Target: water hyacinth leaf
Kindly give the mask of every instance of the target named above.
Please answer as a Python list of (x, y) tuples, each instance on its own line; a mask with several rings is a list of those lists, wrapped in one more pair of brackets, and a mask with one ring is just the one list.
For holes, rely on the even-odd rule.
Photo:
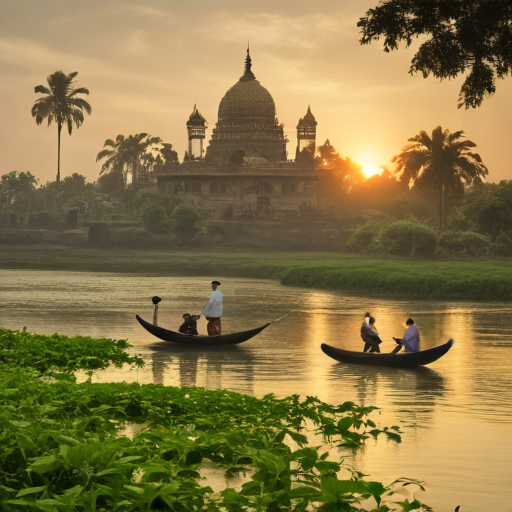
[(76, 446), (82, 444), (77, 440), (71, 437), (60, 434), (54, 436), (55, 440), (63, 444), (70, 446)]
[(37, 452), (37, 448), (33, 441), (26, 436), (22, 433), (16, 433), (16, 439), (20, 448), (25, 459), (30, 456)]
[(190, 478), (197, 479), (201, 477), (200, 473), (197, 473), (199, 472), (192, 470), (186, 469), (178, 472), (177, 475), (183, 478)]
[(40, 493), (46, 490), (48, 486), (38, 486), (40, 487), (35, 487), (27, 488), (23, 489), (17, 493), (16, 498), (19, 498), (27, 495)]
[(322, 473), (327, 473), (336, 472), (340, 471), (341, 468), (339, 463), (332, 461), (319, 461), (315, 463), (314, 467)]
[(401, 443), (401, 436), (394, 432), (386, 431), (384, 432), (388, 438), (398, 443)]
[(121, 458), (117, 460), (117, 463), (121, 464), (125, 464), (136, 461), (137, 460), (141, 460), (142, 458), (142, 456), (134, 455), (130, 456), (126, 456)]
[(65, 490), (63, 494), (67, 496), (72, 496), (77, 495), (81, 493), (83, 489), (83, 486), (79, 485), (77, 485), (73, 487)]
[(7, 501), (8, 504), (19, 505), (24, 506), (28, 506), (32, 507), (32, 511), (35, 504), (35, 503), (31, 501), (27, 501), (22, 499), (15, 499)]
[(343, 497), (344, 495), (358, 493), (362, 494), (366, 492), (366, 487), (363, 482), (350, 480), (339, 480), (335, 477), (329, 476), (321, 479), (321, 489), (323, 496), (329, 498), (325, 501), (332, 501), (332, 498), (337, 501)]
[(154, 464), (145, 464), (141, 466), (141, 468), (144, 473), (143, 479), (146, 480), (148, 476), (154, 473), (158, 474), (160, 473), (167, 474), (169, 473), (169, 469), (162, 465)]
[(318, 457), (317, 449), (312, 448), (304, 448), (294, 452), (292, 455), (292, 460), (299, 460), (301, 465), (302, 469), (307, 470), (312, 469), (317, 461)]
[(381, 499), (382, 495), (388, 491), (388, 487), (387, 489), (383, 484), (379, 482), (372, 481), (367, 483), (366, 487), (367, 487), (368, 494), (369, 493), (373, 496), (378, 506), (380, 506)]
[(185, 460), (186, 464), (191, 465), (200, 464), (203, 459), (203, 457), (199, 451), (191, 451), (186, 454), (186, 458)]
[(41, 475), (50, 472), (55, 471), (58, 467), (62, 466), (62, 462), (53, 456), (46, 456), (33, 459), (35, 461), (27, 469), (28, 472), (33, 472)]
[(416, 510), (420, 510), (422, 507), (425, 508), (422, 503), (417, 500), (416, 499), (411, 502), (410, 501), (406, 499), (405, 501), (401, 502), (397, 502), (397, 504), (401, 505), (402, 508), (404, 512), (411, 512)]
[(144, 488), (131, 485), (124, 485), (124, 488), (133, 492), (139, 495), (143, 495), (145, 491), (144, 492)]
[(319, 491), (314, 488), (306, 486), (302, 486), (294, 488), (288, 491), (287, 495), (289, 499), (294, 499), (307, 498), (312, 500), (319, 497), (320, 495)]
[[(221, 494), (222, 500), (221, 505), (228, 507), (229, 510), (241, 510), (243, 506), (244, 508), (248, 506), (250, 502), (244, 495), (231, 488), (229, 488), (222, 491)], [(234, 505), (240, 508), (234, 509), (230, 508)]]
[(337, 424), (338, 432), (342, 435), (350, 429), (354, 423), (354, 419), (350, 417), (346, 417), (341, 419), (340, 419)]

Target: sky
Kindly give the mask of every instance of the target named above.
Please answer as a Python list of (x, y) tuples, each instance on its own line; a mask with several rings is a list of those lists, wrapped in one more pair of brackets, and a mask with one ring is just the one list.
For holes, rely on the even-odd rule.
[(186, 122), (195, 104), (208, 122), (207, 141), (217, 120), (217, 108), (224, 94), (242, 76), (248, 40), (255, 76), (274, 98), (279, 121), (284, 123), (290, 159), (295, 155), (297, 122), (310, 107), (317, 120), (317, 145), (328, 139), (340, 153), (370, 170), (393, 166), (390, 161), (421, 129), (430, 133), (437, 126), (453, 131), (464, 130), (489, 169), (488, 182), (512, 179), (512, 165), (509, 154), (512, 143), (512, 77), (497, 81), (497, 94), (485, 100), (479, 109), (457, 109), (459, 91), (464, 77), (442, 82), (432, 77), (412, 76), (408, 73), (411, 60), (419, 44), (386, 54), (378, 42), (361, 47), (357, 22), (379, 0), (215, 0), (180, 1), (176, 0), (117, 1), (35, 0), (3, 0), (0, 9), (0, 176), (13, 170), (32, 172), (42, 184), (55, 179), (57, 164), (57, 126), (37, 125), (31, 114), (31, 106), (40, 95), (34, 93), (34, 86), (47, 84), (46, 77), (59, 69), (66, 73), (78, 71), (77, 85), (89, 88), (92, 113), (70, 136), (62, 130), (61, 178), (77, 172), (93, 182), (98, 178), (101, 165), (94, 160), (108, 138), (145, 132), (171, 143), (182, 159), (187, 146)]

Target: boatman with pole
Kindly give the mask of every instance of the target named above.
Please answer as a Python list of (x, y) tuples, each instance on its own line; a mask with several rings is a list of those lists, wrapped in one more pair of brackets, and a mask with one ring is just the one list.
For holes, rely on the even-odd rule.
[(208, 336), (214, 336), (221, 335), (221, 318), (223, 311), (223, 304), (222, 306), (223, 297), (222, 292), (216, 288), (222, 284), (217, 280), (211, 282), (212, 291), (208, 300), (202, 311), (203, 314), (208, 322), (207, 327)]

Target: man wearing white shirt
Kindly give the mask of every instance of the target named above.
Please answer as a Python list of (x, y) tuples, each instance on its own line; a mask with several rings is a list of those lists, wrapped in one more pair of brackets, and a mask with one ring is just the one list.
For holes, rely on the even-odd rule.
[(203, 314), (208, 322), (207, 327), (208, 335), (212, 336), (221, 335), (221, 318), (223, 311), (222, 300), (223, 302), (223, 296), (221, 291), (216, 288), (221, 285), (219, 281), (212, 281), (211, 285), (212, 287), (212, 291), (208, 300), (202, 311)]

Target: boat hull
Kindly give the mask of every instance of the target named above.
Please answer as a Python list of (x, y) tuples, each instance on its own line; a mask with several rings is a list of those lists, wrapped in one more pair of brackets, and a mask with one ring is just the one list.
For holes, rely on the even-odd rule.
[(424, 351), (409, 353), (400, 353), (396, 354), (384, 353), (370, 353), (349, 351), (336, 348), (326, 344), (322, 344), (321, 348), (324, 353), (330, 357), (340, 362), (367, 365), (401, 368), (406, 368), (430, 364), (437, 360), (447, 353), (454, 343), (453, 338), (444, 344)]
[(261, 332), (270, 324), (268, 323), (261, 327), (254, 329), (242, 332), (216, 336), (205, 336), (201, 335), (195, 336), (174, 332), (147, 322), (137, 315), (136, 316), (137, 320), (148, 332), (160, 339), (169, 342), (187, 345), (235, 345), (247, 341)]

